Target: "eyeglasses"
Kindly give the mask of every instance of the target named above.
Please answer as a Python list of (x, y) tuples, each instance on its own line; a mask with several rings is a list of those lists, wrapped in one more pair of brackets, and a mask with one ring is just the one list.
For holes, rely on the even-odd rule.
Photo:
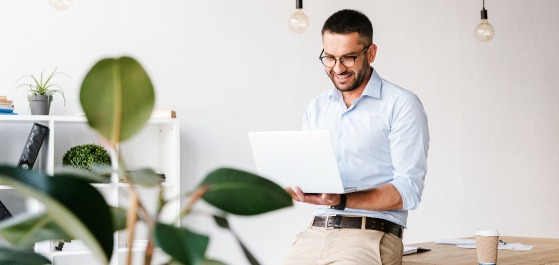
[(324, 52), (324, 48), (322, 51), (319, 57), (320, 60), (325, 67), (333, 67), (335, 66), (337, 61), (338, 61), (345, 67), (350, 67), (354, 66), (355, 62), (356, 59), (371, 46), (369, 45), (356, 55), (354, 56), (344, 56), (338, 59), (334, 57), (330, 56), (322, 56)]

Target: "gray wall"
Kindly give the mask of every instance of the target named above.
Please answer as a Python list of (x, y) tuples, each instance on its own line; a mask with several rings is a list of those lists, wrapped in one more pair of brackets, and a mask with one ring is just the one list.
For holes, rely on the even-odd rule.
[[(53, 115), (71, 115), (80, 111), (78, 91), (84, 75), (97, 60), (107, 56), (131, 55), (138, 59), (148, 71), (157, 89), (157, 109), (175, 109), (181, 122), (181, 173), (185, 189), (193, 186), (208, 172), (219, 166), (230, 166), (253, 171), (254, 167), (246, 132), (256, 130), (299, 130), (304, 108), (315, 95), (329, 88), (330, 84), (317, 58), (321, 48), (320, 28), (323, 22), (330, 14), (341, 8), (359, 8), (371, 17), (375, 30), (374, 42), (379, 46), (375, 67), (380, 75), (415, 92), (422, 100), (428, 114), (432, 140), (429, 156), (429, 170), (422, 205), (410, 215), (404, 242), (410, 243), (447, 238), (471, 236), (476, 228), (495, 228), (505, 235), (541, 237), (559, 237), (557, 203), (559, 196), (557, 190), (559, 171), (559, 103), (559, 53), (556, 46), (559, 41), (559, 0), (490, 0), (485, 3), (497, 35), (489, 44), (475, 41), (473, 30), (480, 19), (481, 1), (425, 0), (421, 1), (335, 0), (308, 0), (303, 4), (312, 24), (306, 33), (296, 34), (288, 30), (287, 19), (295, 7), (294, 1), (218, 0), (166, 0), (76, 1), (71, 9), (61, 12), (53, 9), (47, 0), (0, 0), (0, 93), (16, 101), (18, 113), (27, 114), (24, 92), (14, 89), (16, 80), (21, 76), (56, 66), (73, 78), (58, 78), (58, 83), (66, 90), (67, 104), (56, 98), (52, 110)], [(293, 236), (310, 222), (312, 207), (299, 206), (255, 218), (233, 217), (233, 226), (264, 264), (278, 264), (288, 250)], [(191, 217), (184, 222), (212, 235), (209, 255), (233, 264), (247, 264), (230, 234), (217, 229), (206, 217)]]

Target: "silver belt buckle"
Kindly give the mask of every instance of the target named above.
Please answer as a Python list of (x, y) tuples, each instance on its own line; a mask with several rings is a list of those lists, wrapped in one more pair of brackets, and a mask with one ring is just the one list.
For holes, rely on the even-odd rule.
[(326, 230), (330, 230), (334, 229), (334, 226), (330, 227), (328, 225), (329, 221), (331, 217), (336, 217), (334, 216), (326, 216), (325, 222), (324, 226)]
[[(334, 215), (332, 216), (328, 216), (326, 224), (326, 229), (340, 229), (341, 219), (342, 221), (343, 216), (339, 215)], [(333, 225), (332, 227), (328, 227), (328, 222), (331, 218), (332, 220)]]

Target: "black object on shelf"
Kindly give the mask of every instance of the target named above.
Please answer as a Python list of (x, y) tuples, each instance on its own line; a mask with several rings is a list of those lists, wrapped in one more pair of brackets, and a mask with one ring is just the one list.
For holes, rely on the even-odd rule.
[(24, 169), (32, 169), (39, 153), (42, 143), (47, 134), (49, 130), (48, 127), (38, 123), (34, 123), (29, 135), (26, 143), (24, 147), (17, 167), (20, 167)]
[(59, 241), (58, 245), (56, 247), (55, 245), (55, 250), (60, 251), (64, 250), (63, 249), (64, 243), (63, 241)]
[(0, 200), (0, 221), (7, 219), (12, 217), (12, 215), (5, 205)]

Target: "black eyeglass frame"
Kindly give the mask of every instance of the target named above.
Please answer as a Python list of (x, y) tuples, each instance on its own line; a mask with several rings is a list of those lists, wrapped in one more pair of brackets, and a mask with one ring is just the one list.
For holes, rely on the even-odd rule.
[[(357, 55), (353, 56), (343, 56), (338, 59), (332, 56), (322, 56), (324, 52), (324, 50), (323, 48), (319, 56), (319, 59), (324, 66), (327, 67), (335, 67), (335, 66), (339, 60), (344, 67), (350, 68), (348, 67), (353, 67), (355, 64), (356, 59), (372, 45), (373, 44), (371, 44), (366, 47), (360, 52)], [(328, 66), (324, 63), (323, 58), (327, 58), (325, 57), (331, 58), (334, 60), (334, 64), (332, 66)], [(349, 66), (345, 65), (345, 60), (350, 58), (353, 59), (353, 64)]]

